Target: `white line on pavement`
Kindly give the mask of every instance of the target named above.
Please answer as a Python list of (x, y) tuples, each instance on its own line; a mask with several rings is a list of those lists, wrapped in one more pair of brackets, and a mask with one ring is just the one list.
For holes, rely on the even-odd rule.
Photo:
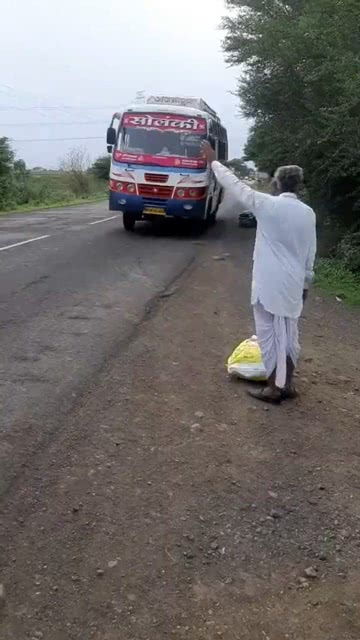
[(37, 241), (48, 238), (51, 236), (49, 235), (45, 235), (38, 237), (27, 240), (13, 244), (2, 247), (0, 247), (0, 251), (4, 251), (10, 249), (20, 246)]
[(109, 221), (113, 220), (119, 217), (119, 215), (117, 215), (104, 219), (99, 220), (89, 223), (89, 225), (94, 225)]

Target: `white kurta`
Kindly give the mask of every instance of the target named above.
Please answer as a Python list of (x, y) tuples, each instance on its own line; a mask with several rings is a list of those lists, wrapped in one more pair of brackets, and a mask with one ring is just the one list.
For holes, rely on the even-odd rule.
[(258, 192), (242, 182), (229, 170), (216, 161), (211, 164), (216, 177), (222, 186), (242, 208), (251, 211), (257, 219), (257, 230), (255, 247), (252, 289), (252, 304), (261, 303), (266, 311), (285, 318), (298, 318), (301, 314), (303, 303), (303, 289), (308, 287), (313, 278), (313, 270), (316, 251), (316, 220), (314, 211), (298, 199), (295, 194), (285, 193), (275, 196)]

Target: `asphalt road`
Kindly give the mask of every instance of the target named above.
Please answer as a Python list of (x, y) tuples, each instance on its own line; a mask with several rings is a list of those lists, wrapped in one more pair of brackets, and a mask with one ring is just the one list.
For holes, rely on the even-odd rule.
[(31, 464), (32, 454), (44, 445), (84, 388), (88, 387), (111, 355), (119, 351), (146, 312), (149, 305), (192, 261), (197, 251), (196, 238), (176, 232), (173, 228), (156, 233), (149, 227), (142, 227), (135, 235), (123, 232), (121, 218), (108, 213), (105, 203), (0, 218), (0, 338), (1, 342), (0, 387), (1, 416), (0, 421), (0, 495), (5, 493), (20, 468)]

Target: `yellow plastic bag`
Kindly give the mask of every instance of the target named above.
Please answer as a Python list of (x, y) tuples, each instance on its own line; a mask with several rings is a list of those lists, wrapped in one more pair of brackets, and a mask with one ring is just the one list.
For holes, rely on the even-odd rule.
[(256, 336), (252, 336), (252, 338), (244, 341), (238, 346), (229, 358), (227, 364), (228, 374), (248, 380), (257, 381), (265, 381), (267, 378), (265, 368), (262, 359), (261, 351)]

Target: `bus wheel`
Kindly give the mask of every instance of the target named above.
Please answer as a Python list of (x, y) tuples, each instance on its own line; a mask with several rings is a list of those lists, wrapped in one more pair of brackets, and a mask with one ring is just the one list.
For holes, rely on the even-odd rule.
[(124, 213), (123, 216), (123, 225), (125, 230), (129, 232), (133, 232), (135, 227), (135, 223), (136, 221), (135, 216), (129, 213)]

